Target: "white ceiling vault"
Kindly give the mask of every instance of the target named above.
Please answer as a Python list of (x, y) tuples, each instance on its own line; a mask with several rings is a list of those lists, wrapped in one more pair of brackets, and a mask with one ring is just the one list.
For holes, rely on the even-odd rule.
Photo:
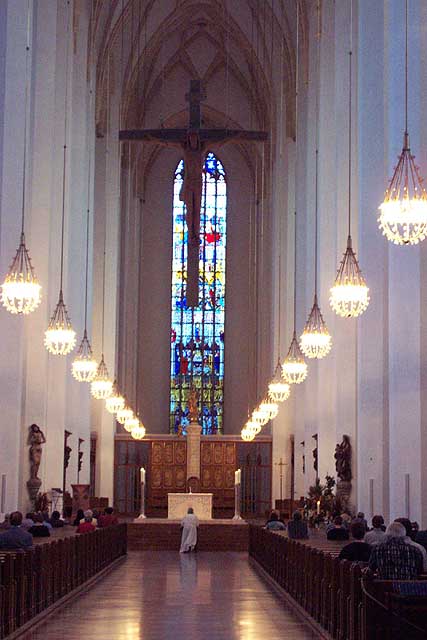
[(190, 79), (201, 79), (207, 95), (202, 110), (204, 124), (209, 126), (263, 129), (273, 132), (279, 127), (286, 127), (285, 135), (294, 137), (294, 119), (296, 2), (299, 1), (301, 56), (302, 63), (306, 59), (308, 12), (316, 0), (93, 0), (90, 41), (90, 60), (96, 63), (96, 112), (98, 134), (105, 133), (107, 110), (115, 110), (117, 125), (120, 118), (122, 128), (141, 127), (186, 126), (188, 119), (188, 105), (185, 98)]

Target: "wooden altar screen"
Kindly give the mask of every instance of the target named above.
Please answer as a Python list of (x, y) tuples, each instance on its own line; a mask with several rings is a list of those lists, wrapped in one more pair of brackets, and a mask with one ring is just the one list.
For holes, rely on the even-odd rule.
[(150, 471), (149, 475), (150, 481), (147, 487), (147, 514), (154, 516), (165, 517), (167, 510), (168, 493), (178, 493), (186, 491), (186, 482), (187, 448), (185, 440), (152, 441), (149, 461)]
[(201, 441), (201, 492), (213, 493), (213, 501), (214, 517), (226, 517), (234, 514), (234, 474), (236, 467), (236, 443), (228, 441)]

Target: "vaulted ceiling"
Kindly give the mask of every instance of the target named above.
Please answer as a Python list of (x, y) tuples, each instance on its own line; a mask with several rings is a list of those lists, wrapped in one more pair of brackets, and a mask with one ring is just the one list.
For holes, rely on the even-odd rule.
[(294, 109), (296, 3), (299, 2), (301, 52), (307, 51), (307, 3), (312, 4), (309, 0), (139, 0), (93, 0), (90, 41), (90, 59), (96, 61), (97, 124), (100, 131), (105, 130), (107, 113), (114, 102), (122, 127), (142, 126), (149, 127), (186, 125), (188, 117), (185, 94), (191, 78), (202, 79), (207, 95), (203, 108), (203, 120), (211, 125), (274, 129), (285, 116), (287, 135), (293, 135)]

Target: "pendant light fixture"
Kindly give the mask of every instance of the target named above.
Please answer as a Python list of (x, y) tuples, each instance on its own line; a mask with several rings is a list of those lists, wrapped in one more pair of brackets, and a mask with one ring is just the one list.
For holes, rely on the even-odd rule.
[(25, 241), (24, 226), (26, 202), (26, 169), (27, 147), (27, 131), (29, 80), (30, 46), (30, 26), (31, 22), (30, 9), (30, 3), (28, 3), (27, 20), (26, 62), (25, 85), (24, 120), (24, 138), (23, 161), (21, 227), (20, 242), (14, 258), (1, 288), (1, 300), (7, 311), (13, 314), (27, 315), (35, 310), (41, 302), (41, 287), (36, 277)]
[[(88, 186), (87, 194), (88, 202), (86, 220), (86, 257), (85, 280), (85, 297), (84, 320), (84, 330), (83, 337), (77, 352), (77, 355), (72, 364), (72, 374), (75, 379), (80, 382), (91, 382), (95, 377), (97, 370), (97, 363), (93, 355), (92, 349), (87, 334), (87, 315), (88, 293), (88, 272), (89, 250), (89, 225), (90, 207), (89, 209), (90, 195), (91, 165), (91, 151), (89, 151)], [(92, 96), (92, 91), (89, 92)]]
[(59, 299), (46, 331), (44, 343), (48, 351), (55, 355), (66, 355), (74, 349), (76, 342), (76, 333), (72, 327), (63, 298), (63, 279), (64, 245), (65, 209), (66, 160), (67, 142), (67, 121), (68, 99), (69, 65), (70, 16), (67, 17), (67, 40), (65, 89), (64, 110), (64, 136), (63, 159), (62, 196), (61, 248), (60, 273), (60, 284)]
[(125, 425), (127, 420), (134, 416), (133, 410), (127, 405), (125, 400), (125, 405), (123, 409), (119, 410), (116, 414), (116, 420), (126, 429)]
[(334, 285), (330, 290), (330, 304), (335, 313), (342, 317), (357, 317), (363, 313), (367, 308), (369, 304), (369, 290), (362, 275), (356, 256), (352, 248), (351, 227), (351, 207), (352, 155), (352, 31), (353, 27), (352, 12), (352, 0), (350, 0), (350, 39), (349, 62), (349, 144), (348, 179), (349, 183), (348, 192), (348, 232), (347, 247), (342, 260), (338, 269)]
[(273, 419), (277, 416), (279, 409), (279, 408), (278, 404), (274, 402), (269, 398), (267, 397), (261, 402), (259, 406), (259, 410), (260, 410), (266, 414), (268, 418), (268, 420), (272, 420)]
[(326, 356), (331, 349), (332, 343), (330, 335), (318, 304), (318, 168), (319, 146), (319, 104), (320, 82), (320, 36), (321, 32), (320, 11), (320, 1), (317, 5), (318, 29), (317, 56), (317, 76), (316, 99), (316, 139), (315, 162), (315, 250), (314, 254), (315, 268), (315, 277), (314, 298), (313, 305), (301, 336), (300, 341), (301, 349), (306, 357), (320, 359)]
[(427, 196), (419, 170), (415, 163), (415, 157), (411, 154), (408, 129), (408, 0), (405, 0), (405, 129), (403, 139), (403, 147), (382, 203), (379, 208), (380, 212), (378, 220), (380, 229), (389, 241), (398, 245), (413, 245), (425, 239), (427, 234)]
[(116, 414), (120, 411), (125, 408), (125, 401), (124, 397), (120, 393), (116, 381), (114, 381), (111, 396), (105, 400), (105, 405), (107, 411), (112, 414)]
[[(306, 379), (308, 371), (307, 365), (305, 361), (297, 340), (296, 327), (296, 300), (297, 278), (297, 214), (295, 206), (294, 225), (294, 307), (293, 311), (294, 315), (294, 327), (292, 340), (286, 357), (282, 365), (282, 377), (287, 384), (300, 384)], [(295, 201), (297, 198), (297, 190), (298, 146), (298, 107), (299, 73), (299, 2), (297, 1), (296, 19), (297, 23), (296, 30), (296, 62), (295, 85), (295, 188)]]
[(91, 383), (91, 394), (96, 399), (107, 399), (112, 395), (113, 387), (113, 383), (110, 378), (107, 367), (104, 360), (104, 340), (105, 318), (105, 273), (106, 253), (105, 249), (106, 237), (106, 230), (105, 228), (104, 242), (103, 265), (103, 284), (102, 307), (102, 348), (101, 359), (97, 369), (96, 375)]
[(146, 430), (143, 424), (138, 419), (138, 425), (134, 426), (131, 431), (132, 438), (136, 440), (141, 440), (145, 437), (146, 433)]

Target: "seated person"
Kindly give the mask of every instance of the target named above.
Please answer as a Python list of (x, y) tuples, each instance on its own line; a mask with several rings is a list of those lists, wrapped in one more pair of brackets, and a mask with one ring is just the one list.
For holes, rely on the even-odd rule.
[(65, 522), (61, 519), (60, 514), (58, 511), (53, 511), (51, 517), (50, 522), (53, 528), (60, 528), (64, 526)]
[(303, 520), (302, 515), (300, 511), (294, 511), (292, 518), (288, 523), (288, 537), (291, 539), (309, 539), (307, 521)]
[(33, 542), (32, 535), (27, 531), (21, 527), (22, 521), (22, 513), (17, 511), (12, 513), (10, 516), (10, 528), (0, 534), (0, 550), (10, 550), (27, 549), (32, 546)]
[(0, 530), (5, 530), (10, 528), (10, 514), (8, 513), (6, 513), (4, 517), (4, 519), (0, 524)]
[(347, 509), (342, 512), (341, 516), (343, 523), (344, 528), (345, 528), (349, 531), (351, 525), (352, 519), (351, 512)]
[(386, 528), (386, 538), (385, 542), (374, 545), (372, 548), (369, 564), (370, 569), (377, 573), (380, 580), (412, 580), (417, 579), (423, 568), (423, 560), (421, 552), (412, 545), (405, 543), (406, 532), (405, 528), (400, 522), (393, 522)]
[(26, 518), (23, 518), (21, 526), (23, 529), (27, 530), (32, 526), (34, 525), (34, 517), (33, 513), (27, 513), (25, 517)]
[(350, 530), (353, 540), (354, 541), (343, 547), (339, 555), (339, 559), (344, 559), (356, 562), (368, 562), (371, 554), (371, 546), (363, 541), (366, 529), (364, 523), (360, 521), (356, 521), (352, 523)]
[(52, 525), (50, 521), (49, 513), (46, 511), (44, 512), (42, 512), (42, 513), (44, 524), (49, 530), (50, 532), (53, 528)]
[(73, 522), (73, 526), (78, 526), (81, 521), (84, 521), (84, 513), (82, 509), (78, 509), (77, 514), (76, 512), (76, 517)]
[(116, 516), (114, 515), (114, 511), (112, 507), (107, 507), (104, 512), (104, 515), (101, 515), (98, 520), (98, 526), (101, 528), (118, 524), (118, 520)]
[(421, 530), (417, 532), (417, 533), (415, 541), (419, 544), (422, 545), (427, 551), (427, 530)]
[(45, 522), (42, 513), (37, 513), (39, 514), (34, 514), (34, 525), (27, 531), (34, 537), (50, 537), (50, 531)]
[(353, 522), (357, 522), (362, 523), (365, 528), (365, 532), (369, 531), (368, 530), (368, 526), (367, 521), (365, 518), (365, 514), (362, 512), (358, 512), (356, 518), (353, 519)]
[(95, 529), (98, 525), (97, 519), (93, 517), (93, 511), (89, 509), (85, 511), (84, 512), (84, 517), (81, 519), (79, 524), (84, 524), (82, 523), (89, 521), (86, 519), (90, 518), (89, 522), (90, 521), (94, 525)]
[(372, 519), (372, 530), (368, 531), (365, 536), (365, 542), (371, 545), (374, 545), (385, 541), (385, 533), (384, 520), (383, 516), (379, 515), (375, 515)]
[(192, 507), (189, 507), (186, 515), (181, 522), (182, 532), (181, 542), (180, 553), (186, 553), (194, 550), (197, 543), (197, 528), (199, 523), (197, 518)]
[(334, 528), (327, 530), (327, 540), (349, 540), (349, 531), (343, 527), (343, 520), (341, 516), (337, 516), (334, 520)]
[(286, 529), (286, 525), (281, 521), (280, 521), (277, 513), (273, 511), (270, 516), (270, 518), (267, 523), (266, 522), (265, 528), (271, 530), (284, 530)]
[(427, 552), (425, 548), (414, 540), (415, 536), (413, 529), (412, 524), (410, 520), (406, 518), (398, 518), (394, 521), (401, 523), (405, 528), (406, 532), (405, 543), (412, 545), (419, 550), (422, 555), (423, 559), (423, 572), (426, 573), (427, 571)]
[(77, 528), (76, 533), (81, 534), (90, 532), (95, 531), (96, 527), (93, 523), (92, 513), (93, 512), (89, 510), (84, 513), (87, 514), (84, 519), (83, 522), (80, 522)]

